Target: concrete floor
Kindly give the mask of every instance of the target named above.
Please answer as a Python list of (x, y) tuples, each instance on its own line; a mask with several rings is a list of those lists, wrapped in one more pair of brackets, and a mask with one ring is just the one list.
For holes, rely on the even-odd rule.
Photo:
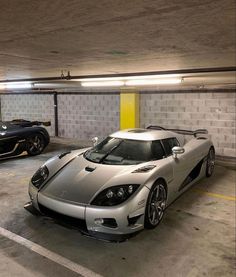
[[(48, 147), (44, 154), (36, 157), (22, 157), (0, 161), (0, 226), (68, 259), (73, 262), (104, 276), (185, 276), (189, 277), (198, 276), (235, 276), (235, 200), (225, 196), (235, 196), (235, 171), (217, 165), (214, 176), (200, 182), (183, 195), (168, 208), (161, 224), (154, 230), (145, 230), (130, 240), (122, 243), (109, 243), (100, 241), (83, 236), (78, 231), (69, 229), (59, 225), (47, 218), (36, 218), (23, 209), (24, 203), (28, 201), (27, 189), (29, 180), (34, 172), (45, 160), (63, 150), (75, 148), (75, 144), (57, 140)], [(78, 276), (80, 275), (44, 257), (4, 236), (0, 236), (0, 273), (1, 277), (10, 276)]]

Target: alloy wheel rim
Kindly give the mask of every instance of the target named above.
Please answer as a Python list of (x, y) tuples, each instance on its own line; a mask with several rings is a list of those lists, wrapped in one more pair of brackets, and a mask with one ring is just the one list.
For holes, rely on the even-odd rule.
[(165, 189), (163, 185), (158, 185), (152, 192), (151, 194), (149, 203), (148, 208), (148, 217), (151, 224), (154, 225), (158, 224), (158, 223), (161, 219), (163, 217), (164, 211), (166, 204), (166, 194)]
[(40, 138), (37, 135), (35, 136), (34, 137), (30, 139), (30, 146), (29, 150), (34, 153), (39, 152), (42, 150), (43, 146), (43, 145)]

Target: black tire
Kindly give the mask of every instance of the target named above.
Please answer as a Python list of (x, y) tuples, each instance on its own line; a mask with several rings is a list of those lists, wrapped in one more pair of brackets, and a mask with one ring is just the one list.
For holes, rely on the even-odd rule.
[(35, 134), (30, 136), (27, 140), (27, 147), (26, 152), (27, 150), (28, 155), (33, 156), (41, 154), (44, 149), (46, 145), (44, 136), (42, 134), (38, 133)]
[(166, 208), (167, 193), (164, 181), (158, 180), (152, 187), (149, 193), (148, 199), (147, 200), (145, 212), (144, 227), (148, 229), (152, 229), (156, 227), (161, 221), (163, 217), (165, 208)]
[(214, 147), (211, 147), (209, 150), (207, 157), (206, 168), (206, 177), (210, 177), (213, 173), (215, 164), (215, 152)]

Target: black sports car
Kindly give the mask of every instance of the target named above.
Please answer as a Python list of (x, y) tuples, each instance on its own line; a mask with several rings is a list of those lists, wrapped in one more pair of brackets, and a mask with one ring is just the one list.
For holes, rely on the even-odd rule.
[(48, 144), (50, 140), (49, 135), (46, 129), (39, 125), (50, 126), (51, 124), (50, 122), (28, 121), (26, 120), (18, 119), (16, 120), (1, 122), (0, 120), (0, 159), (3, 158), (20, 155), (20, 154), (25, 151), (31, 156), (40, 154), (45, 148)]

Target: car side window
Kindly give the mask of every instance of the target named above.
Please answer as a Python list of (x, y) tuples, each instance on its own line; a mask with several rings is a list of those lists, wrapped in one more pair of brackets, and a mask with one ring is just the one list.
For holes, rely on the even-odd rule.
[(152, 144), (151, 148), (152, 148), (153, 159), (156, 160), (163, 159), (165, 157), (165, 153), (163, 148), (160, 142), (161, 141), (153, 141)]
[(172, 148), (176, 146), (179, 146), (180, 145), (177, 139), (175, 138), (169, 138), (167, 139), (163, 139), (162, 142), (167, 156), (172, 155)]

